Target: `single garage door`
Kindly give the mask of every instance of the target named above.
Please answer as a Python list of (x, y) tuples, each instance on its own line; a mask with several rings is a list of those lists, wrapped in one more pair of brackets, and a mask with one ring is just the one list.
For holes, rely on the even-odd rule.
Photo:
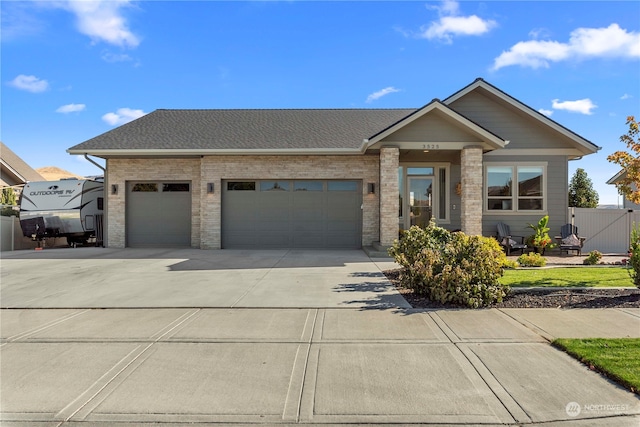
[(287, 180), (283, 181), (263, 180), (253, 181), (224, 181), (222, 200), (222, 247), (227, 248), (360, 248), (362, 239), (361, 218), (362, 193), (360, 181), (352, 180), (331, 181), (309, 180)]
[(127, 182), (126, 214), (126, 226), (127, 246), (132, 247), (189, 247), (191, 243), (191, 182)]

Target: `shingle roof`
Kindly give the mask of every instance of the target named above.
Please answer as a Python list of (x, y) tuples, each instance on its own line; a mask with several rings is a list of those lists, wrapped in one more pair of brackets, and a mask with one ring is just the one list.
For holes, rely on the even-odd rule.
[(100, 150), (216, 150), (233, 149), (237, 150), (270, 149), (360, 149), (364, 139), (368, 138), (412, 113), (416, 109), (337, 109), (225, 110), (165, 110), (161, 109), (70, 148), (69, 152)]
[[(16, 182), (8, 183), (7, 184), (12, 185), (29, 181), (41, 181), (45, 179), (25, 162), (20, 157), (7, 147), (4, 143), (0, 142), (0, 158), (2, 165), (2, 169), (6, 168), (6, 173), (11, 175)], [(3, 177), (9, 178), (7, 177), (3, 169)]]

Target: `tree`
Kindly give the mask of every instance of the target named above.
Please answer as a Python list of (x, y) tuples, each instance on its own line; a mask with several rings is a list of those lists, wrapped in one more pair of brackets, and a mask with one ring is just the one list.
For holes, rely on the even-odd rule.
[(638, 124), (633, 116), (629, 116), (626, 123), (629, 127), (628, 132), (620, 137), (620, 141), (625, 143), (630, 152), (622, 151), (617, 151), (607, 157), (607, 160), (620, 166), (624, 172), (615, 184), (619, 192), (625, 196), (630, 201), (640, 205), (640, 130)]
[(568, 201), (569, 199), (569, 207), (590, 208), (595, 208), (598, 206), (599, 198), (598, 194), (593, 188), (591, 179), (588, 177), (586, 172), (582, 168), (578, 168), (571, 179), (569, 186)]
[(4, 189), (3, 187), (0, 197), (0, 204), (5, 205), (11, 205), (13, 206), (17, 204), (16, 196), (14, 191), (13, 188), (9, 187), (5, 187)]
[(2, 205), (0, 211), (0, 215), (5, 216), (16, 216), (19, 214), (11, 206), (17, 205), (16, 195), (12, 187), (4, 187), (0, 193), (0, 205)]

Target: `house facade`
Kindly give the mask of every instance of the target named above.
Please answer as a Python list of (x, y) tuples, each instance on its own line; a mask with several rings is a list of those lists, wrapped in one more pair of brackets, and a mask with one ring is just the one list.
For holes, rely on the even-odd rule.
[(32, 168), (10, 149), (4, 143), (0, 142), (0, 188), (9, 187), (13, 188), (17, 195), (19, 195), (24, 184), (30, 181), (41, 181), (45, 180), (39, 173)]
[[(619, 182), (627, 176), (625, 170), (621, 170), (615, 175), (607, 181), (607, 184), (614, 185)], [(623, 197), (623, 203), (622, 208), (627, 209), (640, 210), (640, 204), (634, 203), (626, 197)], [(636, 188), (635, 185), (632, 185), (632, 188), (635, 192)]]
[(442, 227), (475, 235), (495, 235), (497, 222), (508, 222), (514, 234), (526, 233), (526, 225), (548, 214), (553, 232), (567, 221), (568, 187), (568, 161), (596, 152), (597, 146), (483, 80), (479, 79), (442, 101), (435, 99), (420, 109), (269, 110), (159, 110), (68, 149), (69, 154), (85, 154), (106, 159), (106, 244), (111, 247), (162, 246), (182, 246), (206, 249), (233, 248), (358, 248), (375, 244), (390, 246), (400, 231), (414, 225), (426, 225), (431, 217)]

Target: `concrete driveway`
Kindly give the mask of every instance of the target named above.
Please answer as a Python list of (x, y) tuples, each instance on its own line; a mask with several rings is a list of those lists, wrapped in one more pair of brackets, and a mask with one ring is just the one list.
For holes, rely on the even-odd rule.
[(640, 310), (411, 310), (379, 272), (392, 265), (386, 260), (372, 262), (362, 252), (292, 251), (117, 250), (86, 248), (3, 254), (1, 283), (0, 340), (0, 422), (1, 426), (134, 425), (159, 423), (180, 425), (184, 423), (288, 425), (429, 424), (463, 425), (638, 426), (640, 406), (637, 396), (617, 386), (548, 344), (547, 338), (553, 334), (588, 336), (592, 325), (598, 325), (597, 333), (609, 336), (640, 336)]
[(362, 251), (273, 250), (255, 251), (232, 250), (212, 251), (193, 249), (114, 249), (89, 247), (85, 248), (59, 248), (36, 251), (3, 252), (1, 276), (2, 286), (1, 308), (88, 308), (227, 307), (284, 307), (307, 308), (350, 307), (361, 308), (410, 307), (386, 279), (377, 264), (372, 262)]

